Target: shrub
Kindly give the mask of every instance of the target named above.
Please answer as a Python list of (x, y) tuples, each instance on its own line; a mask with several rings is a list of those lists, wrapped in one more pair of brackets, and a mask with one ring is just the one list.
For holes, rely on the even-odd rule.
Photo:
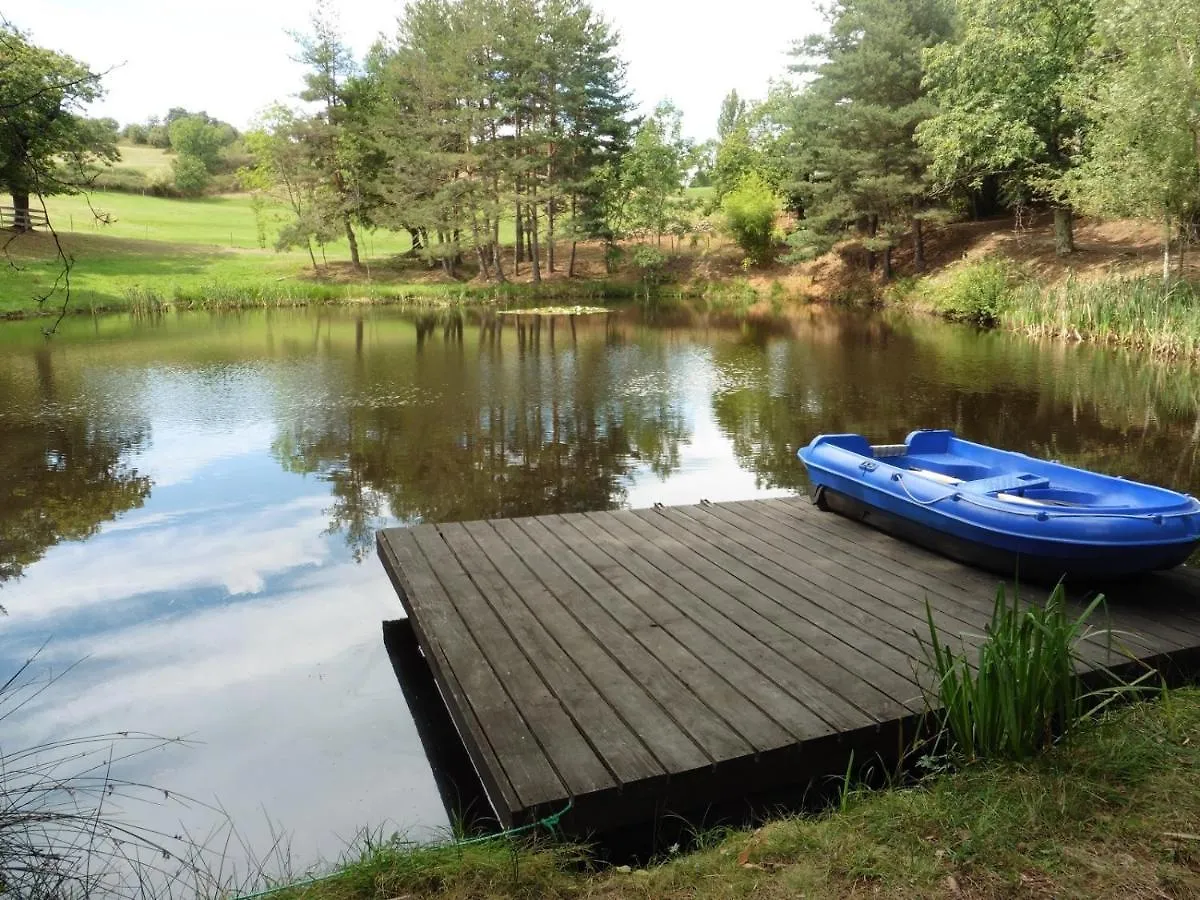
[(1118, 685), (1088, 694), (1076, 670), (1080, 645), (1099, 634), (1087, 622), (1104, 597), (1098, 597), (1074, 619), (1066, 613), (1064, 586), (1059, 585), (1043, 605), (1023, 606), (1015, 595), (1010, 605), (1002, 586), (998, 592), (992, 619), (974, 662), (966, 652), (957, 653), (943, 642), (928, 605), (927, 614), (929, 634), (928, 663), (935, 681), (927, 699), (938, 708), (943, 735), (955, 752), (967, 760), (990, 759), (1024, 760), (1066, 734), (1120, 693), (1135, 689), (1135, 685)]
[(769, 261), (774, 245), (774, 223), (779, 210), (779, 202), (774, 192), (758, 173), (753, 172), (741, 179), (736, 189), (727, 194), (721, 204), (729, 234), (755, 265)]
[(652, 287), (658, 284), (663, 278), (667, 257), (654, 246), (644, 244), (636, 247), (631, 256), (632, 265), (638, 272), (648, 296)]
[(210, 175), (203, 161), (191, 155), (181, 155), (173, 162), (175, 187), (184, 195), (195, 197), (203, 193), (210, 181)]
[(1010, 263), (1002, 259), (990, 257), (957, 269), (951, 276), (936, 287), (934, 301), (940, 313), (953, 321), (970, 322), (982, 325), (996, 324), (1012, 301), (1013, 291), (1019, 280), (1017, 272)]

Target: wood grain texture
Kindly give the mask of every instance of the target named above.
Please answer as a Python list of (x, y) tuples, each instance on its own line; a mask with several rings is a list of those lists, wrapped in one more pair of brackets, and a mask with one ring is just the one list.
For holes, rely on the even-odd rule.
[[(422, 526), (379, 532), (380, 557), (401, 598), (442, 696), (501, 822), (523, 824), (571, 804), (563, 826), (580, 836), (677, 812), (697, 811), (757, 791), (787, 791), (844, 771), (847, 759), (889, 755), (926, 713), (922, 688), (927, 613), (948, 638), (974, 651), (992, 612), (999, 579), (911, 545), (792, 498), (649, 510), (542, 516), (504, 521)], [(1089, 648), (1081, 667), (1152, 664), (1179, 678), (1200, 668), (1200, 574), (1184, 569), (1111, 587), (1098, 625), (1120, 632), (1111, 647), (1099, 642)], [(1080, 610), (1090, 597), (1083, 594), (1071, 600)], [(1026, 602), (1046, 595), (1025, 588)]]

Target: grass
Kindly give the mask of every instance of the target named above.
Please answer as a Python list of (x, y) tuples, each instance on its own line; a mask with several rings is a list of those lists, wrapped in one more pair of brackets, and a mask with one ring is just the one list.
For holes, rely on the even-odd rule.
[(148, 176), (172, 172), (172, 163), (175, 157), (164, 149), (144, 145), (122, 144), (118, 148), (120, 156), (119, 166), (139, 171)]
[(1070, 740), (1027, 763), (982, 764), (928, 777), (916, 786), (879, 791), (850, 791), (836, 808), (819, 815), (782, 818), (756, 830), (703, 834), (699, 849), (641, 869), (593, 870), (574, 848), (516, 846), (500, 842), (469, 847), (413, 850), (398, 842), (369, 846), (345, 861), (334, 878), (277, 894), (286, 900), (387, 900), (397, 896), (459, 898), (669, 898), (780, 898), (1076, 897), (1119, 898), (1196, 896), (1200, 891), (1200, 704), (1199, 691), (1181, 690), (1112, 710), (1084, 724)]
[(1159, 278), (1145, 276), (1088, 281), (1069, 279), (1058, 285), (1043, 290), (1028, 285), (1017, 290), (1000, 317), (1000, 323), (1007, 328), (1034, 336), (1084, 340), (1129, 347), (1167, 357), (1194, 357), (1200, 354), (1200, 286), (1187, 281), (1175, 281), (1167, 288)]
[[(225, 195), (184, 200), (125, 193), (96, 191), (87, 196), (72, 195), (47, 198), (47, 209), (60, 231), (124, 239), (194, 245), (212, 248), (259, 250), (256, 219), (249, 195)], [(407, 235), (380, 231), (363, 234), (361, 241), (363, 254), (371, 257), (384, 256), (407, 252), (411, 246)], [(286, 211), (276, 204), (267, 209), (267, 245), (272, 247)], [(326, 255), (332, 259), (345, 259), (348, 254), (345, 239), (326, 246)], [(282, 254), (296, 263), (308, 262), (307, 254), (303, 251)], [(97, 220), (93, 210), (108, 217), (110, 225)]]
[(1088, 620), (1105, 599), (1098, 595), (1080, 615), (1071, 618), (1066, 611), (1065, 589), (1060, 583), (1044, 604), (1022, 605), (1015, 591), (1010, 604), (1002, 585), (998, 592), (992, 618), (977, 656), (957, 651), (943, 642), (928, 607), (929, 663), (935, 680), (930, 695), (930, 706), (938, 710), (943, 734), (956, 756), (970, 763), (982, 759), (1027, 760), (1075, 730), (1083, 720), (1126, 691), (1136, 690), (1136, 685), (1120, 685), (1114, 677), (1109, 686), (1088, 693), (1076, 670), (1082, 645), (1102, 637), (1110, 645), (1112, 636), (1092, 628)]

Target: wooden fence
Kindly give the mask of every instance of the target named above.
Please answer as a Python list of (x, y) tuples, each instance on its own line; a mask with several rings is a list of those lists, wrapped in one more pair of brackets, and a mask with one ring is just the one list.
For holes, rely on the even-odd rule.
[(24, 230), (29, 230), (48, 227), (48, 215), (44, 209), (32, 209), (18, 211), (15, 207), (7, 206), (0, 206), (0, 228), (20, 228)]

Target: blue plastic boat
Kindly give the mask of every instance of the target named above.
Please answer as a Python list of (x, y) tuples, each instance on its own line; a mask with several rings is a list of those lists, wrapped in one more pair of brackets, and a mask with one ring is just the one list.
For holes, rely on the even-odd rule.
[(1200, 543), (1200, 502), (1188, 495), (964, 441), (945, 430), (913, 432), (902, 445), (872, 446), (862, 435), (820, 435), (798, 453), (808, 471), (814, 501), (823, 509), (836, 511), (972, 564), (1027, 580), (1104, 580), (1170, 568), (1183, 563)]

